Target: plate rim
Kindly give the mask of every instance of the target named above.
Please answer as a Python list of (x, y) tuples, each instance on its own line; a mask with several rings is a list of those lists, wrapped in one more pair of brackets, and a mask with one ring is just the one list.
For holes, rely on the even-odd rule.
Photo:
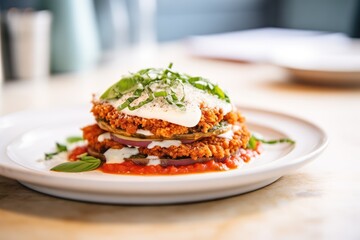
[[(166, 179), (166, 184), (170, 183), (174, 184), (175, 183), (190, 181), (202, 181), (206, 180), (205, 175), (210, 176), (206, 179), (210, 179), (213, 181), (217, 179), (230, 179), (235, 177), (245, 179), (251, 182), (251, 179), (260, 174), (264, 176), (269, 175), (277, 174), (282, 175), (284, 171), (289, 171), (309, 162), (319, 155), (320, 153), (324, 151), (328, 144), (328, 136), (323, 128), (308, 120), (297, 116), (281, 112), (246, 106), (236, 105), (241, 112), (251, 111), (254, 112), (279, 116), (283, 118), (299, 121), (317, 130), (321, 137), (319, 146), (318, 146), (309, 153), (291, 160), (286, 163), (281, 162), (273, 163), (269, 166), (262, 166), (246, 169), (246, 172), (241, 172), (241, 173), (233, 171), (223, 172), (208, 174), (198, 174), (200, 175), (191, 174), (192, 178), (188, 180), (186, 180), (187, 175), (166, 176), (151, 176), (150, 184), (155, 184), (164, 183), (164, 179)], [(65, 173), (45, 173), (45, 172), (28, 169), (14, 162), (7, 156), (5, 149), (0, 149), (0, 151), (5, 151), (3, 154), (11, 164), (5, 164), (0, 160), (0, 175), (2, 175), (16, 180), (44, 186), (55, 187), (59, 187), (59, 184), (50, 184), (51, 181), (47, 182), (29, 181), (28, 178), (23, 176), (25, 174), (30, 174), (30, 175), (40, 179), (47, 178), (62, 180), (65, 182), (70, 182), (76, 180), (83, 181), (81, 182), (87, 181), (89, 184), (93, 182), (99, 182), (99, 180), (93, 181), (89, 181), (89, 179), (82, 179), (73, 175), (69, 175)], [(35, 112), (39, 112), (44, 113), (49, 111), (49, 109), (39, 109), (37, 110), (29, 110), (17, 112), (0, 117), (0, 123), (6, 118), (11, 118), (20, 116), (23, 114), (32, 114)], [(114, 181), (113, 179), (105, 179), (100, 182), (104, 184), (115, 183), (119, 183), (119, 181), (124, 184), (138, 184), (143, 181), (134, 182), (133, 179), (122, 179), (118, 181)], [(78, 106), (57, 109), (56, 111), (62, 111), (78, 109), (84, 110), (85, 106), (81, 104), (81, 108)], [(149, 178), (149, 176), (137, 176), (133, 178), (142, 179)], [(73, 188), (78, 189), (81, 184)]]

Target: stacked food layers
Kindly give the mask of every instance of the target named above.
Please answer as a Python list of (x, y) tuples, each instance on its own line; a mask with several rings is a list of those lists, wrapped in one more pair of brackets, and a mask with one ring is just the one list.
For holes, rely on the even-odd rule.
[(246, 149), (251, 135), (244, 124), (244, 119), (231, 102), (227, 94), (217, 85), (201, 77), (194, 77), (173, 71), (170, 64), (168, 68), (160, 69), (151, 68), (142, 70), (124, 77), (112, 86), (98, 98), (94, 97), (92, 111), (97, 123), (83, 128), (83, 137), (88, 143), (87, 150), (89, 154), (104, 161), (102, 171), (114, 173), (157, 174), (202, 172), (218, 170), (226, 170), (230, 168), (236, 168), (240, 162), (249, 158), (246, 154), (250, 152), (250, 149)]

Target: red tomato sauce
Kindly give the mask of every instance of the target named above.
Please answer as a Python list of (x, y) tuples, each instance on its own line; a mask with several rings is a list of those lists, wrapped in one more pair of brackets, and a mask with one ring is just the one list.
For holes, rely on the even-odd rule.
[(199, 173), (221, 171), (238, 168), (241, 163), (250, 161), (252, 158), (257, 156), (261, 151), (260, 147), (258, 144), (257, 149), (253, 150), (248, 149), (240, 152), (238, 156), (235, 156), (228, 158), (221, 162), (211, 160), (207, 162), (201, 163), (197, 163), (189, 165), (183, 166), (168, 166), (164, 167), (159, 165), (149, 165), (151, 166), (138, 165), (130, 161), (126, 161), (122, 163), (118, 164), (108, 164), (104, 163), (100, 168), (100, 170), (106, 173), (117, 174), (145, 175), (173, 175), (180, 174)]
[(70, 161), (74, 161), (77, 160), (77, 156), (78, 156), (82, 154), (87, 153), (87, 146), (79, 146), (81, 147), (77, 147), (72, 150), (72, 151), (68, 153), (68, 158)]
[[(174, 175), (178, 174), (199, 173), (221, 171), (238, 168), (240, 164), (249, 162), (253, 158), (259, 155), (262, 151), (261, 144), (258, 144), (255, 150), (247, 149), (241, 149), (238, 155), (228, 158), (221, 162), (212, 160), (202, 163), (197, 163), (189, 165), (183, 166), (168, 166), (164, 167), (159, 165), (148, 165), (150, 166), (138, 165), (130, 161), (126, 161), (122, 163), (118, 164), (109, 164), (103, 163), (99, 170), (105, 173), (117, 174), (138, 175)], [(69, 151), (68, 158), (71, 161), (75, 161), (79, 155), (87, 153), (87, 146), (82, 146), (76, 148), (70, 152)]]
[(196, 173), (214, 171), (218, 171), (225, 170), (229, 168), (231, 169), (236, 168), (238, 164), (233, 160), (228, 159), (223, 162), (216, 162), (212, 160), (205, 163), (197, 163), (189, 165), (183, 166), (169, 166), (163, 167), (159, 165), (154, 165), (146, 166), (138, 165), (130, 161), (126, 161), (120, 164), (108, 164), (104, 163), (100, 169), (104, 172), (108, 173), (123, 174), (148, 175), (170, 175), (177, 174)]

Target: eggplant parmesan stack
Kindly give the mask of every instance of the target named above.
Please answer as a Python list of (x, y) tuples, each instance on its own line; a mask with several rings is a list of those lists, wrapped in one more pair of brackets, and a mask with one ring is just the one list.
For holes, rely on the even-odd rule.
[(83, 137), (88, 143), (87, 149), (88, 154), (103, 161), (101, 168), (104, 172), (128, 174), (162, 174), (203, 172), (236, 168), (241, 161), (248, 160), (249, 150), (246, 149), (250, 138), (250, 134), (239, 111), (233, 106), (227, 94), (217, 85), (201, 77), (194, 77), (173, 71), (170, 64), (169, 68), (161, 69), (150, 68), (142, 70), (124, 77), (108, 89), (97, 99), (94, 95), (92, 112), (96, 120), (96, 124), (83, 127)]

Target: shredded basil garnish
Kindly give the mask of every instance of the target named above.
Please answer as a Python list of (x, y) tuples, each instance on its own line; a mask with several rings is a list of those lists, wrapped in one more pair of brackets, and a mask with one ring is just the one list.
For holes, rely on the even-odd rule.
[(79, 136), (71, 136), (66, 138), (66, 142), (70, 144), (74, 143), (85, 140), (81, 137)]
[(257, 142), (261, 142), (265, 144), (271, 144), (284, 143), (295, 144), (295, 141), (291, 139), (287, 138), (275, 139), (269, 140), (261, 139), (252, 135), (250, 138), (248, 143), (247, 146), (248, 149), (256, 149), (257, 143)]
[(67, 150), (67, 149), (66, 145), (60, 144), (61, 143), (56, 143), (56, 151), (54, 152), (49, 153), (45, 153), (45, 160), (49, 160), (53, 158), (56, 154), (57, 155), (62, 152), (66, 152)]
[[(66, 152), (68, 150), (66, 145), (58, 143), (56, 143), (56, 151), (49, 153), (45, 153), (45, 160), (49, 160), (53, 158), (56, 154), (57, 155), (62, 152)], [(71, 136), (66, 138), (66, 143), (68, 144), (72, 144), (77, 142), (85, 140), (82, 137), (78, 136)]]
[[(105, 100), (118, 99), (126, 94), (131, 92), (132, 96), (128, 97), (118, 108), (120, 110), (127, 108), (130, 110), (135, 110), (151, 102), (156, 98), (162, 97), (171, 105), (177, 106), (177, 107), (185, 111), (185, 99), (184, 84), (189, 84), (196, 88), (216, 96), (220, 99), (230, 103), (230, 100), (227, 94), (217, 85), (202, 77), (194, 77), (176, 72), (172, 70), (173, 63), (170, 63), (168, 67), (164, 69), (151, 68), (143, 69), (126, 77), (123, 78), (108, 89), (101, 95), (100, 99)], [(133, 104), (143, 94), (148, 97), (144, 100)]]

